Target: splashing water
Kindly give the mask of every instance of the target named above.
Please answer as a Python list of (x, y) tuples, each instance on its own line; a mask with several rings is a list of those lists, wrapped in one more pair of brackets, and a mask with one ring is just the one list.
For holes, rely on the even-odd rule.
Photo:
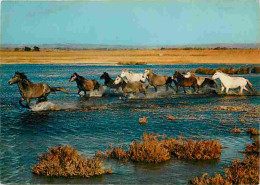
[(37, 112), (40, 111), (45, 111), (50, 110), (54, 111), (61, 110), (61, 108), (57, 105), (51, 102), (42, 102), (40, 103), (39, 103), (32, 107), (31, 111)]

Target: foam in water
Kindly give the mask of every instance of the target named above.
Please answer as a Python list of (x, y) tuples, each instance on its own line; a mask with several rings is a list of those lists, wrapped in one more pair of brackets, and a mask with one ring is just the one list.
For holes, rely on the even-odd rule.
[(38, 111), (42, 111), (53, 110), (51, 111), (56, 110), (61, 110), (61, 108), (57, 105), (51, 102), (47, 102), (49, 101), (46, 102), (42, 102), (37, 104), (32, 107), (31, 111), (38, 112)]
[(90, 92), (89, 97), (102, 97), (104, 93), (104, 89), (102, 85), (98, 90), (93, 90), (95, 91)]

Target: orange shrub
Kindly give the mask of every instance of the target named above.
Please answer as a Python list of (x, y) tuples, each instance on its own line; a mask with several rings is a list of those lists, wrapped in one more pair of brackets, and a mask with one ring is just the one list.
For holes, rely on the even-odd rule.
[(242, 162), (241, 162), (237, 159), (234, 160), (229, 168), (224, 167), (225, 173), (225, 175), (217, 174), (216, 173), (214, 177), (208, 177), (207, 174), (202, 175), (200, 178), (196, 177), (189, 183), (194, 184), (199, 184), (197, 185), (213, 184), (225, 185), (234, 184), (259, 184), (259, 157), (254, 155), (251, 156), (246, 156)]
[(98, 158), (85, 158), (81, 155), (80, 155), (76, 149), (68, 146), (66, 146), (62, 145), (57, 147), (53, 147), (48, 150), (48, 153), (44, 153), (40, 155), (39, 160), (40, 162), (34, 166), (30, 167), (34, 173), (38, 175), (57, 176), (62, 176), (66, 177), (71, 176), (80, 176), (88, 178), (91, 176), (104, 174), (107, 173), (113, 173), (112, 169), (111, 168), (105, 169), (105, 166), (102, 161)]
[(199, 141), (201, 140), (195, 141), (197, 140), (178, 138), (180, 139), (168, 139), (165, 144), (169, 151), (179, 159), (196, 160), (202, 160), (215, 159), (220, 157), (222, 147), (220, 142), (216, 140), (205, 140)]
[(246, 145), (246, 149), (245, 149), (244, 153), (249, 154), (254, 154), (259, 156), (259, 139), (258, 138), (253, 141), (255, 142), (250, 145)]
[(232, 133), (241, 133), (241, 130), (239, 128), (235, 127), (236, 128), (232, 129)]
[(154, 163), (166, 161), (170, 159), (170, 154), (168, 150), (164, 147), (164, 141), (163, 137), (160, 141), (158, 138), (160, 137), (157, 135), (144, 133), (142, 139), (141, 137), (141, 142), (136, 141), (131, 143), (129, 152), (131, 160), (137, 162), (150, 162), (148, 163), (156, 162)]
[(255, 129), (257, 128), (251, 127), (247, 130), (246, 131), (246, 132), (251, 134), (252, 135), (259, 135), (259, 130)]
[(116, 147), (110, 146), (110, 149), (106, 149), (103, 155), (99, 150), (96, 154), (96, 156), (108, 158), (112, 158), (117, 159), (124, 161), (128, 161), (130, 160), (136, 162), (142, 162), (155, 163), (162, 162), (170, 159), (171, 153), (179, 159), (196, 160), (203, 160), (219, 158), (221, 153), (221, 145), (219, 141), (213, 140), (209, 140), (197, 141), (190, 139), (185, 139), (181, 138), (175, 139), (171, 138), (166, 140), (165, 136), (156, 135), (152, 133), (150, 134), (144, 133), (142, 138), (141, 136), (141, 141), (136, 141), (132, 142), (129, 146), (129, 150), (126, 151), (121, 148), (123, 147)]

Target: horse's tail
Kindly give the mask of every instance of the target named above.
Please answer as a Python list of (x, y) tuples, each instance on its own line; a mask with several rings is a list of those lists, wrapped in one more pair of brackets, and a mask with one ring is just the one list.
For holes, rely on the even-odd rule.
[(94, 90), (96, 90), (100, 88), (100, 84), (97, 82), (99, 81), (93, 80), (94, 86)]
[(65, 93), (68, 94), (70, 93), (64, 89), (59, 87), (54, 87), (56, 88), (51, 88), (51, 91), (53, 92), (60, 91)]
[(252, 83), (248, 80), (246, 80), (249, 87), (252, 92), (254, 92)]

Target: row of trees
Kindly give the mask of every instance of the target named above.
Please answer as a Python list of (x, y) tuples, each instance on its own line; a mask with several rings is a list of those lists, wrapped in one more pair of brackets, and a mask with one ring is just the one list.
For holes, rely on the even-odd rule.
[(13, 50), (18, 51), (22, 50), (25, 51), (40, 51), (40, 48), (36, 46), (33, 47), (33, 48), (26, 46), (25, 47), (21, 49), (20, 48), (16, 48)]

